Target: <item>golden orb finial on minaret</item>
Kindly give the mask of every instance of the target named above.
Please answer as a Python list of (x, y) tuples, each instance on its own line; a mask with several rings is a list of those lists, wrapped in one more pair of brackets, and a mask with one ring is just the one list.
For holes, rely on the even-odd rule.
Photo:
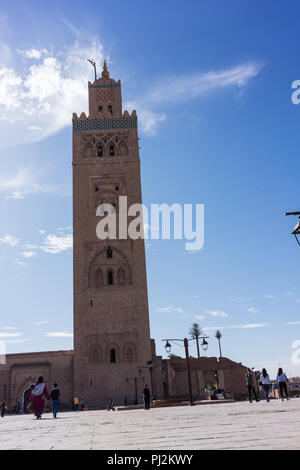
[(109, 73), (107, 67), (106, 60), (104, 60), (102, 75), (102, 78), (109, 78)]

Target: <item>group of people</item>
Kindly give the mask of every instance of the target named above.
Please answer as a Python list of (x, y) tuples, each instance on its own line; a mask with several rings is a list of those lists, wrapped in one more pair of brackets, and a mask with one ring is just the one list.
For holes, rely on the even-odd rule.
[[(282, 401), (284, 401), (284, 393), (287, 400), (289, 400), (287, 384), (288, 380), (281, 367), (279, 369), (276, 377), (276, 381), (279, 387), (280, 396)], [(258, 380), (258, 385), (262, 387), (264, 391), (267, 403), (270, 401), (269, 395), (271, 384), (270, 377), (265, 368), (263, 368)], [(254, 373), (249, 368), (246, 374), (246, 383), (248, 390), (248, 394), (250, 403), (252, 403), (252, 394), (254, 397), (256, 402), (260, 401), (256, 392), (256, 388), (254, 382)]]
[[(46, 384), (45, 385), (42, 375), (38, 379), (37, 383), (32, 385), (31, 388), (30, 403), (27, 409), (34, 411), (36, 419), (41, 419), (44, 410), (45, 404), (45, 400), (51, 400), (52, 406), (53, 417), (56, 418), (59, 407), (59, 400), (60, 392), (58, 388), (58, 384), (54, 383), (51, 391), (49, 394)], [(149, 389), (147, 383), (144, 388), (143, 392), (144, 410), (150, 410), (151, 393)], [(72, 402), (71, 409), (79, 410), (79, 400), (76, 395), (71, 401)], [(109, 410), (114, 410), (115, 404), (114, 400), (112, 398), (106, 409)], [(85, 402), (82, 398), (80, 402), (80, 408), (82, 412), (85, 406)], [(1, 405), (1, 412), (2, 414), (2, 409), (5, 410), (5, 403), (4, 406)]]
[[(70, 410), (73, 411), (79, 411), (79, 398), (75, 395), (70, 401)], [(85, 400), (82, 398), (80, 401), (80, 410), (83, 411), (84, 411), (85, 407)]]
[(45, 384), (42, 376), (40, 376), (36, 384), (31, 385), (30, 403), (27, 409), (33, 411), (37, 419), (41, 419), (44, 410), (45, 404), (45, 399), (52, 401), (52, 407), (53, 417), (57, 419), (57, 414), (59, 407), (59, 400), (60, 392), (58, 388), (58, 384), (54, 383), (51, 391), (49, 395), (49, 393), (46, 384)]
[[(149, 389), (147, 384), (146, 384), (143, 390), (143, 398), (144, 408), (145, 410), (149, 410), (150, 408), (151, 397), (151, 393)], [(111, 411), (110, 410), (114, 411), (115, 409), (115, 402), (113, 398), (111, 398), (109, 403), (108, 403), (106, 407), (107, 411)], [(126, 396), (124, 399), (124, 405), (127, 406), (128, 404), (128, 400)]]

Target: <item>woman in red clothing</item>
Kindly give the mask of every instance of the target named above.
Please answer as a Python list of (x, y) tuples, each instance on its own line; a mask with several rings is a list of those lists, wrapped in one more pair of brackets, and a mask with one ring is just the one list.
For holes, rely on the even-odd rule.
[(45, 402), (45, 398), (49, 398), (49, 394), (46, 385), (43, 381), (43, 377), (39, 377), (37, 382), (34, 386), (31, 393), (31, 401), (32, 399), (34, 404), (35, 416), (40, 420), (44, 409)]

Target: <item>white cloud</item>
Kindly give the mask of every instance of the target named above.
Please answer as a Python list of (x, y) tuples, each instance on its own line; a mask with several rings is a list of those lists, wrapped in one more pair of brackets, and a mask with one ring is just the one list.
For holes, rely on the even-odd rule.
[(266, 294), (268, 295), (264, 295), (264, 298), (275, 301), (278, 301), (278, 298), (275, 296), (271, 294)]
[(28, 341), (32, 341), (31, 340), (30, 338), (24, 338), (20, 339), (4, 339), (3, 342), (7, 344), (9, 343), (10, 344), (16, 344), (23, 343)]
[(36, 255), (36, 252), (30, 251), (23, 251), (25, 252), (20, 252), (20, 256), (21, 255), (26, 258), (30, 258)]
[[(4, 57), (8, 58), (5, 67), (0, 68), (0, 118), (2, 122), (0, 136), (0, 145), (13, 145), (42, 140), (71, 124), (72, 113), (87, 112), (87, 80), (92, 78), (92, 70), (87, 62), (87, 58), (95, 58), (98, 65), (103, 59), (103, 46), (97, 38), (89, 38), (87, 34), (78, 30), (65, 20), (61, 20), (75, 34), (76, 40), (74, 44), (66, 46), (59, 50), (50, 51), (45, 48), (32, 47), (24, 50), (11, 51), (8, 45), (2, 45), (6, 52)], [(166, 119), (166, 111), (161, 107), (182, 101), (193, 100), (210, 92), (232, 88), (243, 89), (259, 72), (262, 66), (257, 63), (251, 62), (220, 70), (160, 78), (148, 92), (124, 105), (130, 110), (137, 109), (142, 133), (154, 135), (157, 129)], [(17, 192), (14, 197), (21, 197)]]
[(257, 308), (251, 307), (249, 309), (248, 307), (248, 312), (253, 313), (257, 313), (260, 311), (256, 309)]
[(239, 325), (219, 326), (204, 326), (203, 329), (206, 330), (213, 330), (232, 329), (251, 329), (265, 327), (269, 326), (269, 324), (267, 323), (258, 323), (254, 324), (249, 324)]
[(189, 100), (194, 99), (210, 91), (214, 91), (230, 87), (234, 87), (241, 88), (246, 86), (250, 80), (256, 76), (261, 69), (261, 65), (254, 63), (243, 64), (217, 71), (212, 71), (205, 73), (199, 73), (174, 77), (168, 77), (160, 82), (147, 96), (147, 101), (154, 103), (169, 103)]
[(286, 325), (299, 325), (300, 323), (300, 321), (295, 321), (293, 322), (288, 322), (284, 324)]
[(38, 326), (47, 324), (50, 322), (46, 321), (41, 321), (39, 322), (35, 322), (34, 324)]
[[(44, 49), (38, 50), (34, 48), (24, 51), (18, 51), (21, 64), (17, 64), (19, 70), (22, 65), (24, 69), (20, 73), (11, 67), (0, 67), (0, 117), (1, 121), (0, 145), (13, 145), (42, 140), (71, 124), (72, 113), (86, 111), (88, 102), (87, 93), (87, 80), (92, 77), (87, 61), (87, 57), (95, 57), (102, 62), (102, 44), (97, 40), (88, 41), (83, 40), (53, 53), (48, 52)], [(34, 59), (35, 63), (28, 66), (27, 61)]]
[(20, 327), (16, 327), (7, 326), (5, 327), (0, 328), (3, 330), (16, 330), (20, 329)]
[(18, 337), (22, 336), (22, 333), (19, 332), (15, 333), (6, 333), (0, 332), (0, 336), (1, 340), (3, 338), (7, 338)]
[(73, 337), (73, 333), (59, 332), (50, 332), (45, 335), (48, 337)]
[(8, 244), (13, 247), (14, 247), (19, 244), (19, 239), (18, 239), (14, 236), (7, 234), (0, 238), (0, 243), (3, 243)]
[(234, 303), (235, 302), (247, 302), (251, 301), (251, 297), (237, 297), (239, 298), (234, 298), (232, 299)]
[(172, 76), (159, 80), (146, 95), (135, 101), (126, 103), (129, 110), (136, 109), (138, 114), (142, 132), (149, 135), (155, 135), (159, 125), (166, 120), (166, 113), (156, 108), (184, 101), (192, 100), (209, 93), (228, 88), (236, 88), (241, 89), (248, 85), (249, 81), (257, 75), (261, 69), (261, 65), (254, 63), (243, 64), (218, 71), (212, 71), (205, 73), (190, 74), (179, 76)]
[(40, 248), (42, 250), (48, 253), (55, 254), (57, 254), (67, 250), (72, 249), (73, 245), (73, 238), (72, 234), (61, 235), (49, 234), (45, 237), (43, 244)]
[(15, 262), (17, 263), (15, 264), (17, 264), (23, 268), (25, 268), (27, 266), (26, 263), (25, 263), (17, 258)]
[(124, 103), (124, 109), (128, 110), (130, 113), (134, 110), (137, 110), (138, 117), (139, 121), (139, 125), (141, 129), (141, 131), (147, 135), (151, 136), (155, 135), (160, 124), (166, 120), (166, 113), (152, 110), (149, 105), (143, 105), (143, 99), (140, 101), (131, 101)]
[(206, 317), (204, 316), (206, 315), (194, 315), (195, 318), (202, 322)]
[(220, 310), (211, 310), (207, 311), (207, 313), (208, 314), (214, 317), (224, 317), (224, 318), (229, 316), (228, 314)]
[(40, 180), (45, 176), (45, 173), (40, 170), (33, 169), (28, 167), (29, 168), (21, 168), (17, 170), (15, 174), (1, 174), (0, 187), (0, 193), (3, 193), (7, 199), (22, 199), (26, 196), (34, 194), (47, 193), (53, 193), (63, 195), (67, 194), (65, 188), (38, 182)]
[(167, 306), (165, 307), (161, 307), (156, 310), (156, 312), (167, 313), (183, 313), (183, 309), (178, 307), (172, 306)]
[(48, 54), (48, 53), (47, 49), (43, 49), (39, 50), (33, 48), (28, 50), (23, 50), (17, 49), (17, 53), (18, 53), (22, 56), (27, 59), (39, 59), (43, 56), (42, 55)]
[(4, 113), (8, 111), (12, 114), (9, 115), (7, 114), (2, 114), (1, 120), (5, 121), (6, 119), (10, 122), (15, 124), (17, 116), (13, 113), (16, 109), (20, 108), (20, 87), (22, 83), (22, 78), (10, 68), (4, 67), (0, 69), (0, 110), (4, 111)]
[[(20, 251), (18, 254), (24, 258), (29, 259), (37, 255), (37, 251), (42, 251), (51, 254), (58, 254), (66, 251), (72, 249), (73, 245), (73, 236), (71, 232), (71, 227), (59, 228), (57, 235), (56, 233), (48, 234), (43, 230), (38, 232), (44, 237), (41, 244), (30, 244), (26, 243), (20, 244), (20, 240), (13, 236), (8, 234), (0, 238), (0, 243), (4, 243), (8, 244), (13, 247), (20, 246), (25, 251)], [(17, 257), (15, 263), (22, 267), (26, 267), (26, 263)]]

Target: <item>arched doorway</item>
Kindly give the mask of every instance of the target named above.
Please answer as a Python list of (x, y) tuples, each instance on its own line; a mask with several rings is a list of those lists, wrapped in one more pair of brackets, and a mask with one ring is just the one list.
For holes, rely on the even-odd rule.
[(22, 411), (25, 412), (30, 402), (31, 388), (29, 387), (23, 391), (22, 398)]

